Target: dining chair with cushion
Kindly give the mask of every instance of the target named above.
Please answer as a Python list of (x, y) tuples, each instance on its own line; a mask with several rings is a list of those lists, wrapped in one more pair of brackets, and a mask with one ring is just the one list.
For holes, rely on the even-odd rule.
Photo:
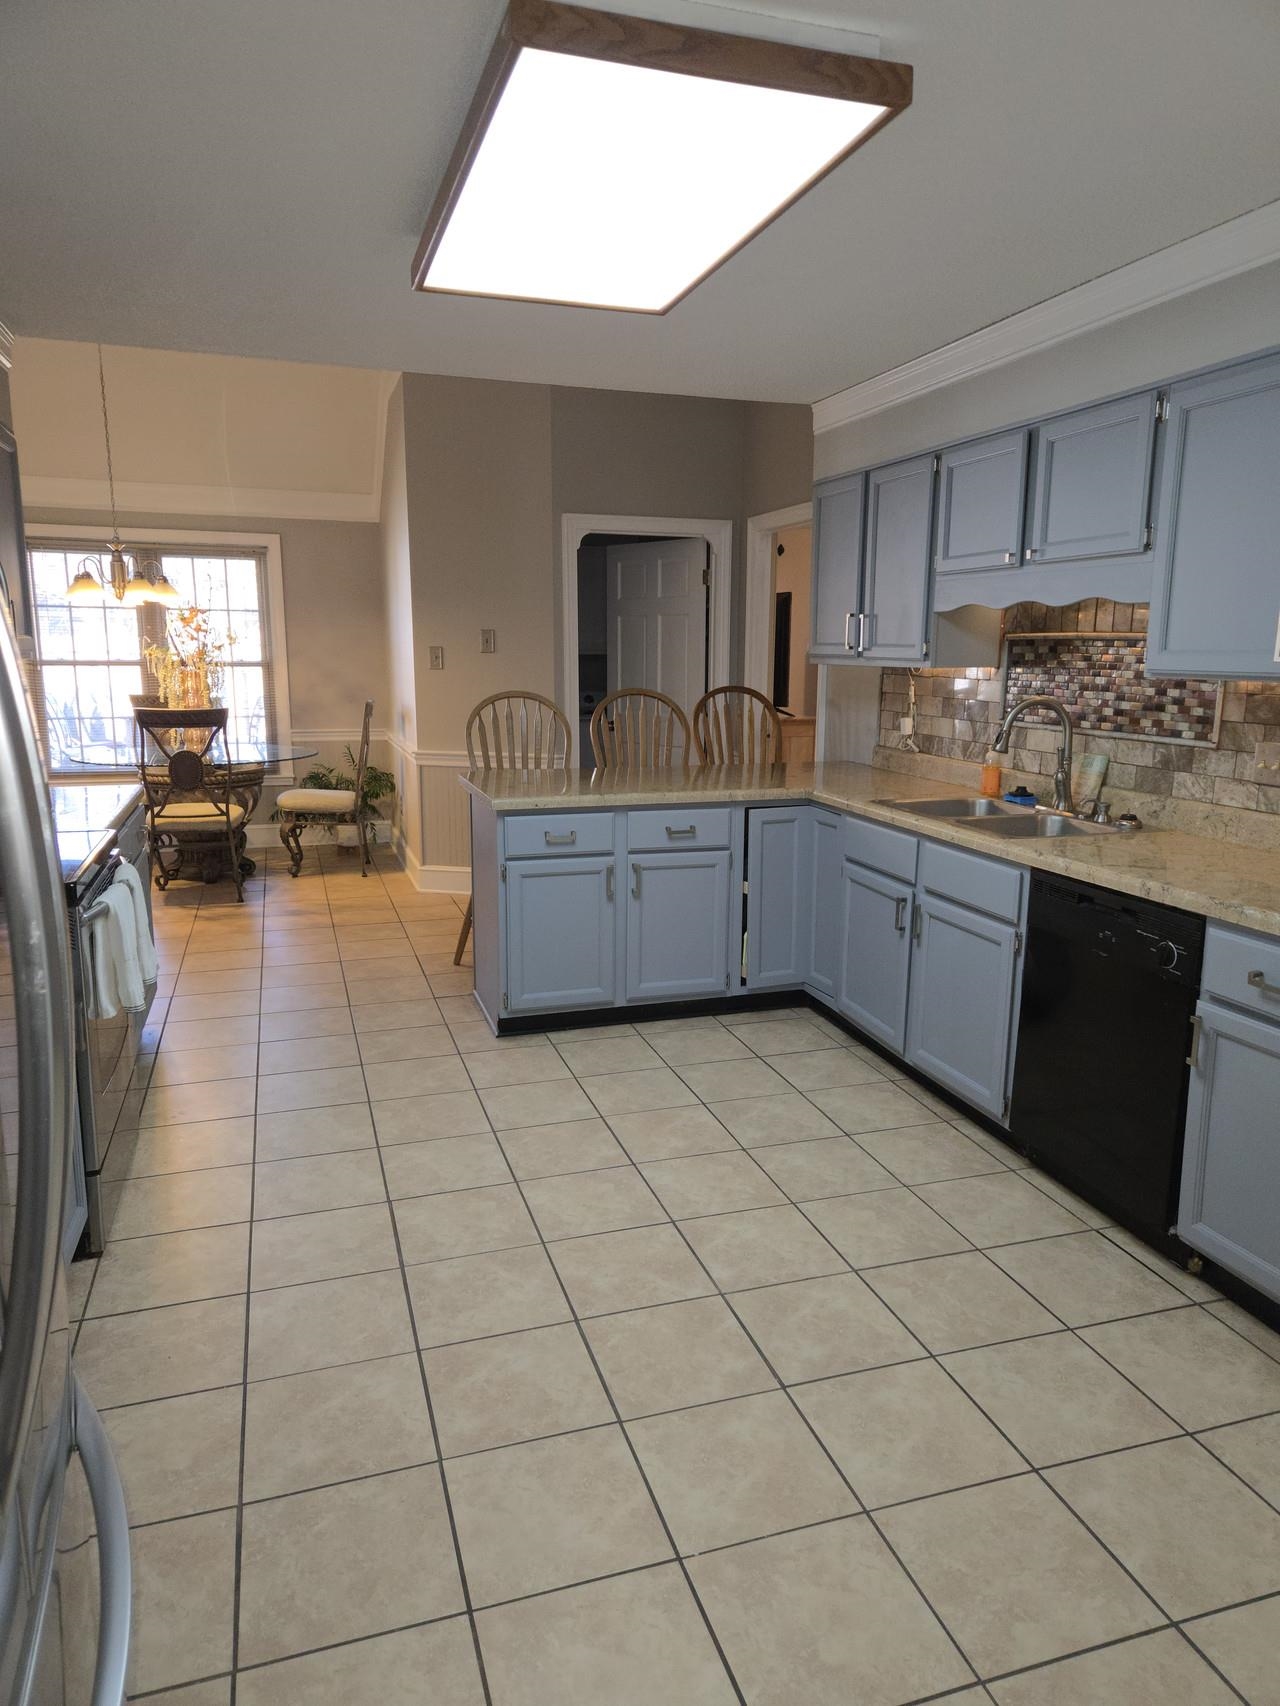
[(295, 787), (282, 790), (277, 797), (275, 814), (280, 825), (280, 839), (289, 854), (291, 877), (297, 878), (304, 859), (302, 835), (306, 828), (316, 826), (331, 828), (341, 825), (354, 825), (357, 830), (361, 855), (361, 875), (367, 877), (372, 861), (370, 846), (375, 814), (364, 801), (364, 785), (368, 762), (373, 701), (366, 701), (364, 708), (362, 730), (353, 788)]
[(782, 757), (782, 728), (780, 716), (773, 704), (764, 694), (745, 686), (730, 685), (709, 690), (696, 704), (693, 714), (693, 734), (700, 762), (709, 765), (731, 764), (755, 766), (779, 763)]
[[(492, 695), (478, 703), (468, 716), (465, 735), (469, 766), (474, 770), (508, 769), (527, 770), (568, 769), (572, 753), (572, 731), (566, 716), (553, 701), (536, 693), (513, 690)], [(473, 897), (469, 897), (454, 955), (454, 965), (461, 963), (474, 920)]]
[(690, 725), (681, 707), (667, 695), (649, 688), (620, 689), (600, 700), (592, 715), (589, 732), (597, 768), (687, 768), (692, 745)]
[(139, 777), (144, 791), (148, 838), (157, 887), (163, 891), (189, 858), (196, 858), (208, 883), (222, 874), (224, 856), (239, 901), (243, 902), (244, 807), (233, 794), (233, 769), (226, 739), (228, 711), (224, 706), (198, 709), (138, 708), (135, 712)]

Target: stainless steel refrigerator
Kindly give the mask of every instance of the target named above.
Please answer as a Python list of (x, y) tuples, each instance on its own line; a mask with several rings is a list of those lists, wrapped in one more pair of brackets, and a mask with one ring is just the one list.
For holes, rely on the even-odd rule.
[(63, 1234), (76, 1097), (67, 917), (45, 785), (7, 608), (0, 618), (0, 1703), (4, 1706), (117, 1706), (123, 1700), (130, 1624), (131, 1584), (128, 1526), (122, 1491), (102, 1423), (73, 1372)]

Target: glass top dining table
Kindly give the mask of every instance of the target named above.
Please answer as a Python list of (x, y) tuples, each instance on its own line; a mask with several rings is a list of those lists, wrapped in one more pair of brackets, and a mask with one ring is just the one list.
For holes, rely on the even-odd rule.
[[(214, 762), (221, 762), (225, 749), (234, 767), (240, 769), (278, 770), (297, 761), (315, 757), (319, 749), (314, 745), (284, 744), (260, 741), (231, 741), (224, 750), (220, 743), (209, 755)], [(107, 772), (137, 771), (138, 755), (135, 743), (99, 742), (85, 745), (79, 752), (63, 750), (59, 756), (59, 762), (80, 770)]]

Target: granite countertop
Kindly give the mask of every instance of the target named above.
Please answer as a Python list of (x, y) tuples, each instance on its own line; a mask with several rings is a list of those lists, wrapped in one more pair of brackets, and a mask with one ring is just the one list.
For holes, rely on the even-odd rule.
[(962, 821), (920, 818), (879, 802), (965, 794), (964, 787), (861, 764), (830, 763), (759, 768), (711, 767), (687, 771), (474, 771), (461, 778), (464, 786), (500, 813), (611, 807), (663, 806), (697, 800), (712, 804), (756, 804), (801, 800), (862, 816), (984, 854), (1069, 877), (1280, 937), (1280, 855), (1178, 830), (1154, 829), (1068, 838), (1057, 842), (1004, 840)]
[(142, 799), (142, 790), (137, 781), (91, 783), (51, 783), (49, 788), (54, 830), (64, 881), (74, 883), (88, 865), (99, 856)]

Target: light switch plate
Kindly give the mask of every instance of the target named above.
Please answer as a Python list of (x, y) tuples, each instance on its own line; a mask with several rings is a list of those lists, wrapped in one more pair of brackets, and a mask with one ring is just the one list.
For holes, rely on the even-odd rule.
[(444, 648), (440, 646), (430, 646), (429, 651), (429, 670), (444, 670)]
[(496, 630), (492, 628), (483, 628), (481, 632), (481, 643), (480, 648), (481, 654), (496, 654)]

